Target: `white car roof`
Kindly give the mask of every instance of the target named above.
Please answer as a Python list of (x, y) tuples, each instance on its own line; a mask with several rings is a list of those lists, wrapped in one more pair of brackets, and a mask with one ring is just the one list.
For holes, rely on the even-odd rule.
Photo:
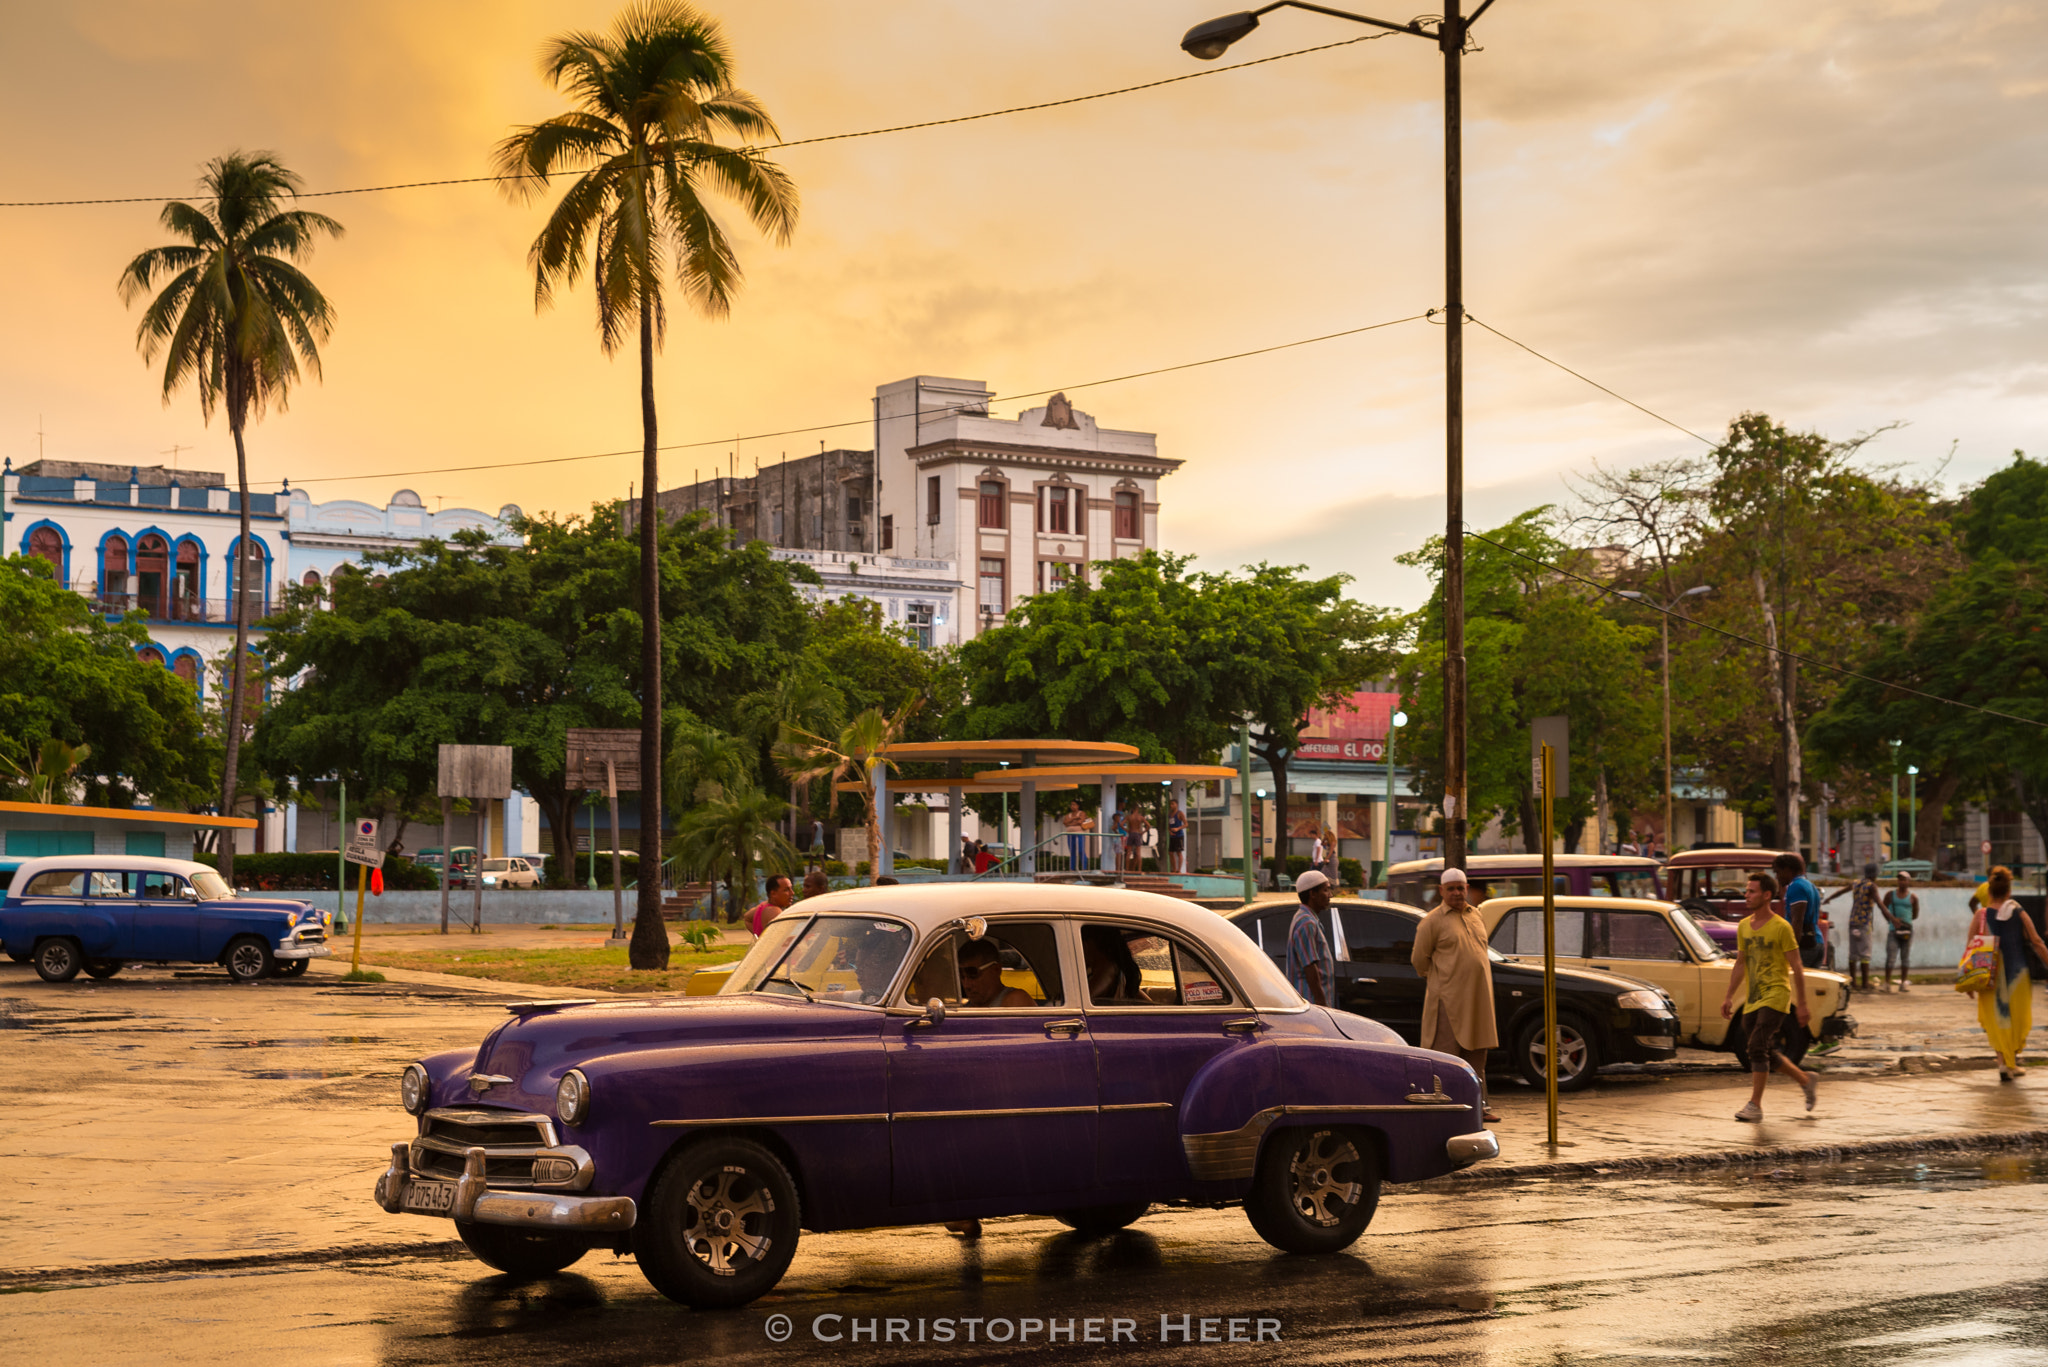
[(136, 871), (174, 873), (189, 878), (200, 872), (216, 872), (211, 866), (194, 861), (145, 856), (84, 854), (64, 856), (43, 856), (22, 860), (14, 876), (25, 885), (27, 879), (46, 870), (89, 871)]
[(1229, 925), (1218, 913), (1174, 898), (1119, 888), (1069, 884), (1023, 884), (1011, 882), (953, 882), (857, 888), (799, 900), (785, 914), (889, 914), (910, 921), (923, 933), (958, 917), (1015, 915), (1029, 913), (1069, 915), (1101, 914), (1138, 916), (1206, 937)]

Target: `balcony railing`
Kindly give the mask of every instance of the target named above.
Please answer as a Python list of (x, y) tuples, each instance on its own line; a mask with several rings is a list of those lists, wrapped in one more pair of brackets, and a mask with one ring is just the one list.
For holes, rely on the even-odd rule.
[[(235, 621), (235, 600), (231, 598), (172, 597), (161, 601), (134, 594), (122, 594), (91, 591), (84, 595), (92, 600), (97, 611), (108, 616), (117, 616), (139, 610), (146, 612), (150, 621), (185, 622), (200, 624), (233, 625)], [(249, 621), (254, 624), (268, 612), (267, 604), (252, 594), (250, 601)]]

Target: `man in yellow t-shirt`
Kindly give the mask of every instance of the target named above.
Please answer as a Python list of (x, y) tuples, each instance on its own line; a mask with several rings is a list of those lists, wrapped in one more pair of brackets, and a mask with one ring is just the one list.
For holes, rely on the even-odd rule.
[(1785, 1018), (1794, 1015), (1801, 1029), (1807, 1027), (1810, 1016), (1797, 937), (1790, 923), (1772, 909), (1772, 900), (1778, 890), (1772, 874), (1751, 874), (1744, 897), (1750, 914), (1738, 923), (1736, 960), (1721, 1009), (1724, 1018), (1733, 1018), (1736, 993), (1748, 982), (1744, 1007), (1752, 1084), (1751, 1098), (1734, 1118), (1751, 1123), (1762, 1121), (1761, 1099), (1772, 1064), (1802, 1087), (1808, 1112), (1817, 1104), (1817, 1078), (1794, 1065), (1776, 1046)]

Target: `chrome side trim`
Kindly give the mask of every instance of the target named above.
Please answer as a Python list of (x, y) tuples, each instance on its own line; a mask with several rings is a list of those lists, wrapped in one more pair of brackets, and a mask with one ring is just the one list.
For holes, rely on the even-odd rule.
[(1173, 1102), (1160, 1102), (1111, 1104), (1100, 1106), (1099, 1111), (1105, 1114), (1113, 1113), (1159, 1111), (1171, 1111), (1176, 1108)]
[(763, 1116), (657, 1120), (650, 1123), (652, 1127), (672, 1127), (677, 1128), (707, 1126), (822, 1124), (836, 1123), (881, 1122), (890, 1119), (887, 1113), (836, 1114), (801, 1116)]
[(1498, 1157), (1500, 1150), (1497, 1138), (1489, 1129), (1451, 1137), (1446, 1143), (1446, 1152), (1449, 1159), (1460, 1167), (1468, 1166), (1474, 1163)]
[(1090, 1115), (1097, 1113), (1099, 1107), (1091, 1106), (1028, 1108), (1003, 1108), (949, 1111), (897, 1112), (892, 1115), (893, 1120), (984, 1118), (1073, 1114)]

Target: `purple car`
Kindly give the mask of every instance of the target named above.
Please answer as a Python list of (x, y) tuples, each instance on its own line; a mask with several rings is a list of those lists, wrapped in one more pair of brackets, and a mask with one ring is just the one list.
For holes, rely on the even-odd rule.
[(1381, 1182), (1419, 1182), (1498, 1155), (1496, 1138), (1480, 1124), (1478, 1080), (1461, 1060), (1409, 1046), (1380, 1024), (1305, 1004), (1255, 944), (1216, 914), (1155, 895), (1110, 888), (935, 885), (860, 889), (807, 900), (772, 923), (715, 997), (521, 1003), (481, 1044), (408, 1065), (399, 1090), (418, 1132), (393, 1148), (375, 1197), (386, 1211), (452, 1219), (460, 1239), (487, 1265), (515, 1275), (545, 1275), (598, 1248), (630, 1251), (653, 1286), (697, 1308), (741, 1306), (773, 1288), (790, 1263), (800, 1233), (1044, 1212), (1085, 1233), (1113, 1232), (1160, 1203), (1241, 1203), (1258, 1234), (1284, 1251), (1331, 1252), (1353, 1244), (1373, 1217)]

